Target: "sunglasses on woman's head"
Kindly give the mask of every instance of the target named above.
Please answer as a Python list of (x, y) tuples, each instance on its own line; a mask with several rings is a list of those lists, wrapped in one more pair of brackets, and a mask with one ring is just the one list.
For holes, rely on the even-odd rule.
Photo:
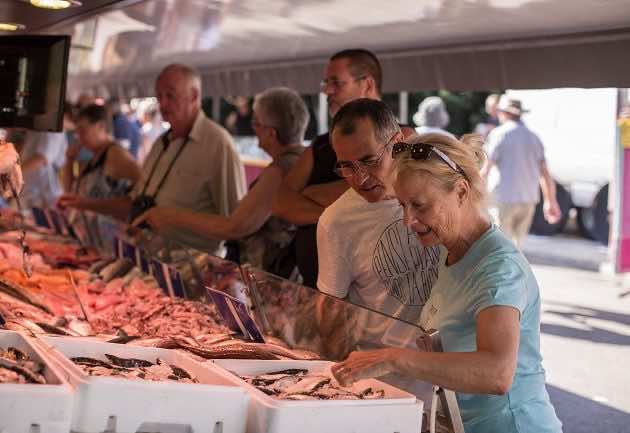
[(432, 153), (436, 155), (454, 171), (461, 174), (465, 179), (467, 177), (464, 171), (442, 151), (431, 145), (426, 143), (414, 143), (412, 144), (404, 142), (399, 142), (394, 144), (392, 151), (392, 158), (394, 159), (401, 154), (408, 151), (412, 159), (417, 160), (428, 160)]

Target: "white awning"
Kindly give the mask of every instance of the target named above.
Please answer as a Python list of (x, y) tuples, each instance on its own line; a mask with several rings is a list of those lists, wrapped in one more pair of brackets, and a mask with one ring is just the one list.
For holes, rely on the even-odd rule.
[(88, 87), (103, 95), (122, 94), (129, 96), (152, 95), (155, 75), (165, 65), (175, 61), (194, 65), (203, 72), (205, 95), (253, 94), (271, 86), (286, 85), (305, 93), (316, 93), (325, 63), (331, 54), (343, 48), (362, 47), (376, 52), (383, 63), (385, 91), (442, 89), (457, 90), (563, 87), (630, 87), (630, 2), (626, 0), (446, 0), (427, 2), (411, 0), (342, 0), (328, 1), (306, 0), (242, 0), (220, 1), (178, 0), (148, 0), (66, 25), (53, 26), (49, 30), (73, 33), (76, 47), (72, 52), (70, 89), (74, 94)]

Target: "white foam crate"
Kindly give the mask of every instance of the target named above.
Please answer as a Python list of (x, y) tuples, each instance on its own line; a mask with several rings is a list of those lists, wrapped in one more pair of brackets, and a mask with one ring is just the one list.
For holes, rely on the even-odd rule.
[[(79, 433), (125, 433), (148, 432), (173, 433), (245, 433), (249, 395), (245, 390), (226, 378), (220, 370), (210, 365), (200, 363), (176, 351), (98, 342), (69, 337), (43, 337), (44, 342), (55, 351), (57, 360), (67, 373), (69, 381), (77, 390), (71, 431)], [(119, 357), (143, 359), (153, 362), (158, 358), (184, 369), (200, 381), (196, 385), (166, 380), (158, 382), (110, 377), (90, 376), (68, 358), (80, 356), (106, 360), (105, 353)]]
[(28, 355), (33, 360), (43, 363), (45, 367), (43, 374), (48, 384), (0, 384), (0, 433), (69, 433), (72, 419), (73, 397), (73, 390), (65, 380), (63, 374), (54, 362), (49, 359), (43, 351), (20, 333), (9, 331), (0, 331), (0, 348), (15, 347)]
[(321, 432), (336, 433), (419, 433), (421, 430), (423, 402), (411, 394), (374, 379), (362, 380), (354, 384), (352, 389), (357, 392), (368, 387), (385, 390), (385, 398), (372, 400), (339, 400), (297, 401), (282, 400), (269, 396), (234, 375), (256, 375), (296, 368), (308, 369), (310, 373), (322, 372), (328, 374), (332, 363), (325, 361), (301, 361), (213, 360), (212, 363), (225, 369), (225, 373), (249, 390), (252, 398), (249, 407), (247, 433), (317, 433)]

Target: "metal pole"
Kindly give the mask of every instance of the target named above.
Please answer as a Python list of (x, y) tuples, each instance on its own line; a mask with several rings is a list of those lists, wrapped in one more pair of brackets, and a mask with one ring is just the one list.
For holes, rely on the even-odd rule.
[[(620, 127), (617, 128), (615, 143), (615, 159), (614, 176), (609, 187), (612, 192), (608, 197), (613, 199), (612, 225), (610, 238), (609, 255), (609, 259), (612, 261), (613, 273), (618, 274), (622, 272), (621, 265), (621, 257), (622, 251), (621, 244), (623, 237), (622, 232), (623, 210), (624, 200), (623, 202), (624, 190), (624, 170), (628, 169), (624, 164), (625, 149), (620, 136)], [(616, 110), (617, 116), (619, 112), (619, 105)]]
[(219, 96), (215, 96), (213, 97), (212, 98), (212, 118), (215, 122), (220, 123), (220, 115), (221, 101), (221, 97)]
[(401, 124), (406, 125), (408, 121), (409, 109), (408, 102), (409, 100), (407, 91), (400, 91), (399, 94), (399, 120)]
[(318, 121), (318, 134), (322, 134), (328, 131), (328, 111), (327, 96), (323, 93), (319, 93), (318, 98), (319, 98), (318, 103), (318, 113), (317, 117)]

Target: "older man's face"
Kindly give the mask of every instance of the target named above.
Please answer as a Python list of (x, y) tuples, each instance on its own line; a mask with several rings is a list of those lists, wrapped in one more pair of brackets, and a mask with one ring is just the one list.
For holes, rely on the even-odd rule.
[(198, 106), (198, 100), (199, 96), (197, 91), (194, 87), (192, 81), (176, 70), (164, 71), (158, 78), (156, 85), (156, 94), (158, 101), (161, 114), (164, 120), (170, 123), (172, 128), (175, 130), (188, 125), (195, 117)]
[(347, 135), (342, 134), (339, 128), (334, 129), (332, 137), (332, 145), (337, 157), (338, 165), (354, 168), (354, 174), (346, 179), (349, 185), (365, 199), (369, 202), (376, 202), (394, 197), (393, 193), (391, 173), (392, 167), (391, 146), (394, 142), (402, 139), (402, 134), (398, 133), (385, 143), (381, 143), (375, 136), (372, 121), (368, 119), (359, 119), (355, 124), (355, 130), (353, 134)]

